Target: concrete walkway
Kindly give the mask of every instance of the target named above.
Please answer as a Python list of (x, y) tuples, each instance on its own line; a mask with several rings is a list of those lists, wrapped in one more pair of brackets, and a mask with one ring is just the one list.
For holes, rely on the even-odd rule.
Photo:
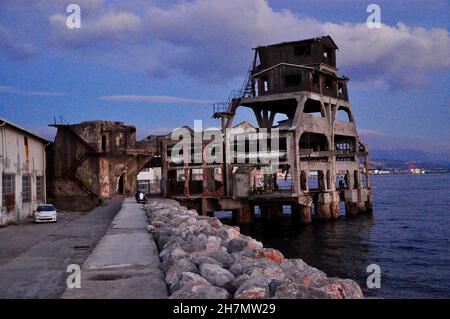
[(127, 198), (124, 202), (121, 209), (112, 222), (110, 228), (81, 268), (81, 288), (67, 289), (61, 298), (80, 298), (117, 298), (122, 299), (131, 298), (142, 299), (167, 298), (168, 294), (162, 271), (158, 267), (160, 263), (158, 252), (153, 237), (146, 230), (147, 218), (142, 204), (137, 204), (133, 198)]

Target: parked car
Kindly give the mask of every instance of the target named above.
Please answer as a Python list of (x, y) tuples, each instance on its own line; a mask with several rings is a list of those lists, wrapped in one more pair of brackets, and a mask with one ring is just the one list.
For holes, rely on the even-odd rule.
[(43, 205), (39, 205), (34, 213), (34, 221), (35, 223), (46, 222), (57, 222), (57, 209), (51, 204), (41, 204)]

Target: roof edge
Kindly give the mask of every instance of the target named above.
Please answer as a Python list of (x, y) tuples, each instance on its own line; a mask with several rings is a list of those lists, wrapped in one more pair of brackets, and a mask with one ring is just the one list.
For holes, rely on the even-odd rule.
[(30, 131), (16, 124), (1, 117), (0, 118), (0, 126), (4, 123), (17, 130), (21, 132), (31, 136), (45, 143), (45, 144), (50, 143), (52, 142), (42, 137), (36, 133)]

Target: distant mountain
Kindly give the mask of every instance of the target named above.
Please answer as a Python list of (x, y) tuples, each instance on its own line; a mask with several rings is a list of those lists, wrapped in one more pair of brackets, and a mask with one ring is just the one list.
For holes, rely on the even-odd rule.
[(443, 153), (429, 153), (421, 151), (408, 149), (388, 150), (373, 149), (369, 151), (370, 153), (370, 158), (374, 160), (383, 160), (404, 161), (423, 162), (434, 163), (444, 165), (450, 165), (450, 155)]

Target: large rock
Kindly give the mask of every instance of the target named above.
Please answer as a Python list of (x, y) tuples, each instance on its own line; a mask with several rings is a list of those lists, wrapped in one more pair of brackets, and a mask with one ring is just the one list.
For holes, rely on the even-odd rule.
[(234, 299), (264, 299), (270, 297), (270, 280), (260, 277), (251, 277), (243, 283), (236, 291), (234, 295)]
[(227, 249), (229, 253), (232, 253), (240, 251), (246, 248), (247, 248), (248, 240), (242, 237), (236, 237), (238, 238), (231, 239), (228, 244), (228, 248)]
[(195, 273), (191, 272), (183, 272), (179, 281), (179, 286), (180, 288), (189, 287), (191, 288), (195, 286), (211, 286), (211, 284), (205, 279), (199, 275)]
[(233, 280), (235, 279), (232, 273), (225, 269), (215, 264), (202, 264), (200, 267), (200, 274), (213, 285), (225, 288), (226, 287), (230, 287)]
[(287, 280), (277, 285), (274, 296), (274, 298), (287, 299), (328, 299), (331, 297), (327, 293), (320, 289), (312, 288), (290, 280)]
[(237, 229), (233, 227), (226, 226), (217, 230), (216, 235), (224, 240), (231, 240), (236, 238), (239, 237), (240, 233)]
[(198, 273), (197, 267), (192, 263), (185, 259), (176, 260), (173, 265), (169, 267), (165, 273), (165, 280), (168, 286), (170, 291), (172, 292), (178, 289), (180, 283), (180, 279), (184, 273)]
[(188, 260), (192, 262), (197, 266), (199, 267), (203, 264), (215, 264), (221, 267), (224, 265), (219, 261), (211, 257), (205, 255), (201, 252), (197, 252), (195, 253), (189, 254), (187, 257)]
[(225, 289), (213, 286), (195, 286), (193, 287), (185, 287), (174, 292), (168, 299), (227, 299), (231, 296)]
[(284, 255), (280, 252), (277, 250), (270, 248), (263, 248), (265, 249), (261, 249), (256, 256), (256, 258), (266, 258), (274, 262), (279, 264), (283, 262), (284, 260)]
[(338, 279), (332, 278), (334, 279), (329, 279), (329, 283), (328, 283), (317, 289), (324, 291), (330, 298), (335, 299), (359, 299), (364, 298), (362, 291), (358, 284), (352, 280), (344, 279)]
[(280, 282), (284, 280), (285, 276), (283, 272), (280, 267), (274, 266), (267, 266), (269, 267), (259, 268), (254, 268), (247, 272), (247, 274), (251, 277), (263, 277), (271, 280), (275, 280)]
[(235, 260), (232, 255), (229, 254), (225, 248), (222, 247), (216, 250), (215, 250), (208, 255), (212, 258), (213, 258), (218, 261), (226, 268), (230, 268), (233, 264)]

